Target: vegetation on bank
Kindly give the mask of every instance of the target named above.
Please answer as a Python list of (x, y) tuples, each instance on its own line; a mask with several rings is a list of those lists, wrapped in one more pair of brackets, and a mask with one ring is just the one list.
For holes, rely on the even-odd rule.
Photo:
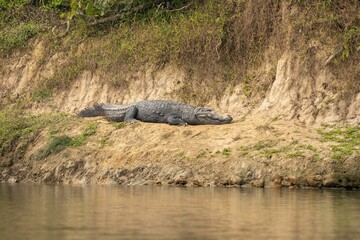
[[(19, 160), (23, 158), (28, 146), (42, 133), (46, 132), (50, 133), (46, 136), (48, 143), (39, 152), (36, 159), (43, 159), (53, 154), (56, 154), (62, 151), (68, 147), (77, 147), (85, 145), (88, 141), (88, 138), (96, 133), (97, 127), (96, 123), (88, 123), (79, 134), (68, 134), (69, 131), (74, 124), (74, 122), (78, 122), (77, 117), (69, 116), (62, 114), (49, 114), (33, 115), (26, 112), (19, 102), (17, 108), (7, 107), (0, 111), (0, 167), (5, 167), (12, 164), (12, 160)], [(63, 133), (67, 131), (67, 135)]]
[(51, 138), (47, 145), (41, 150), (38, 156), (39, 160), (47, 157), (53, 154), (56, 154), (60, 152), (68, 147), (77, 147), (86, 144), (87, 140), (88, 137), (95, 134), (97, 128), (97, 124), (93, 123), (91, 123), (85, 128), (83, 132), (78, 135), (71, 137), (67, 135), (58, 135), (59, 128), (55, 131), (50, 131), (50, 134)]
[(320, 141), (332, 143), (330, 146), (332, 150), (332, 158), (339, 160), (351, 155), (354, 153), (360, 155), (360, 128), (356, 126), (350, 127), (345, 127), (333, 128), (327, 125), (322, 126), (324, 127), (318, 129), (318, 132), (321, 136)]
[(22, 106), (18, 102), (18, 106), (4, 107), (0, 112), (0, 166), (11, 164), (11, 160), (8, 159), (13, 159), (17, 158), (21, 159), (27, 147), (45, 127), (60, 121), (65, 117), (63, 115), (55, 116), (46, 115), (38, 116), (32, 115), (25, 112)]
[[(100, 0), (96, 1), (84, 0), (0, 0), (0, 56), (5, 57), (28, 45), (30, 39), (36, 36), (44, 42), (46, 51), (40, 62), (48, 63), (53, 55), (60, 52), (61, 63), (53, 63), (54, 74), (36, 80), (33, 99), (37, 101), (47, 100), (54, 90), (67, 88), (85, 70), (102, 74), (104, 81), (115, 87), (127, 88), (127, 74), (151, 65), (154, 70), (171, 63), (185, 70), (187, 77), (178, 95), (184, 100), (200, 103), (208, 101), (211, 96), (220, 96), (224, 91), (239, 83), (243, 85), (244, 97), (250, 100), (261, 99), (274, 79), (275, 71), (270, 70), (267, 77), (257, 75), (256, 71), (263, 61), (264, 50), (272, 43), (276, 42), (273, 54), (280, 56), (288, 41), (291, 41), (291, 47), (304, 57), (314, 61), (314, 51), (313, 40), (320, 41), (323, 49), (331, 53), (323, 65), (332, 67), (341, 80), (341, 84), (331, 83), (331, 88), (335, 91), (356, 93), (360, 88), (359, 81), (360, 71), (357, 64), (360, 60), (360, 2), (355, 0), (346, 1), (334, 0), (286, 0), (256, 1), (236, 0), (232, 1), (158, 0), (145, 1), (141, 0)], [(281, 12), (284, 7), (293, 9), (288, 28), (279, 27), (282, 23)], [(214, 76), (222, 81), (213, 81)], [(204, 91), (203, 85), (210, 86)]]
[[(328, 157), (337, 161), (346, 159), (351, 156), (360, 156), (360, 128), (356, 126), (337, 126), (323, 125), (322, 127), (317, 129), (318, 137), (316, 140), (319, 144), (312, 145), (307, 143), (302, 143), (297, 140), (293, 140), (290, 144), (284, 144), (286, 139), (268, 140), (262, 140), (253, 145), (241, 146), (237, 149), (241, 157), (262, 157), (271, 158), (275, 157), (280, 158), (284, 158), (301, 159), (308, 158), (314, 161), (321, 161), (323, 158)], [(261, 126), (257, 130), (261, 129), (263, 131), (273, 131), (273, 128), (264, 128)], [(326, 143), (325, 146), (319, 143)]]

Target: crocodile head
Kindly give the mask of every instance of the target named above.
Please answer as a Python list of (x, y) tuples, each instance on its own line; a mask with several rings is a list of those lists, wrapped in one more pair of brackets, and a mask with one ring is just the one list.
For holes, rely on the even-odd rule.
[(201, 107), (197, 107), (194, 111), (196, 121), (200, 123), (198, 124), (226, 124), (231, 122), (233, 118), (230, 115), (224, 116), (221, 115), (215, 111), (209, 108)]

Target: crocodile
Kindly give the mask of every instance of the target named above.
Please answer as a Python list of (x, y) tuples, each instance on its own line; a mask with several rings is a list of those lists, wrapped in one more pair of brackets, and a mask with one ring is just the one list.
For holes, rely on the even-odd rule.
[(168, 100), (146, 100), (124, 105), (112, 104), (94, 104), (93, 107), (89, 107), (82, 110), (78, 113), (78, 116), (83, 117), (105, 116), (106, 119), (110, 121), (121, 122), (127, 122), (132, 123), (138, 121), (156, 123), (167, 123), (171, 125), (194, 125), (217, 124), (226, 124), (231, 122), (233, 118), (229, 115), (223, 116), (211, 109), (206, 107), (200, 107), (177, 102)]

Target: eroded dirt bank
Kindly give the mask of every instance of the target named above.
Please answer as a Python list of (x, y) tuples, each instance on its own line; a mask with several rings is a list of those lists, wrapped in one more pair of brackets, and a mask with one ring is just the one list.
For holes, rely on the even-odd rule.
[(327, 142), (321, 132), (332, 132), (323, 126), (307, 127), (279, 119), (236, 119), (233, 124), (217, 126), (195, 126), (179, 127), (160, 124), (137, 123), (133, 124), (111, 124), (100, 118), (86, 119), (70, 118), (64, 128), (54, 131), (67, 131), (73, 136), (83, 131), (87, 124), (96, 124), (96, 132), (87, 139), (86, 145), (79, 147), (69, 147), (59, 153), (50, 155), (44, 158), (39, 157), (49, 141), (49, 131), (55, 129), (48, 129), (42, 132), (28, 148), (23, 160), (13, 161), (9, 167), (1, 168), (0, 179), (4, 182), (26, 182), (83, 184), (87, 183), (139, 185), (148, 184), (199, 186), (284, 187), (335, 187), (360, 188), (360, 164), (358, 151), (355, 146), (354, 151), (347, 156), (337, 158), (333, 148), (339, 144), (333, 141)]
[[(168, 66), (156, 72), (138, 72), (130, 77), (128, 88), (116, 89), (102, 83), (100, 77), (96, 73), (84, 72), (73, 84), (70, 90), (55, 92), (50, 100), (37, 102), (30, 100), (25, 113), (41, 115), (65, 113), (69, 117), (59, 125), (49, 125), (39, 133), (35, 131), (29, 139), (19, 140), (15, 145), (14, 151), (1, 156), (0, 163), (0, 181), (9, 182), (68, 183), (128, 184), (132, 185), (147, 184), (162, 184), (198, 186), (313, 187), (335, 187), (360, 188), (359, 112), (360, 94), (352, 95), (347, 101), (335, 100), (340, 96), (326, 90), (326, 83), (334, 78), (330, 71), (320, 71), (316, 78), (310, 77), (303, 70), (304, 64), (295, 57), (285, 54), (277, 63), (274, 79), (264, 99), (252, 104), (244, 94), (244, 85), (240, 84), (224, 92), (222, 99), (209, 101), (206, 105), (233, 116), (235, 121), (229, 125), (176, 127), (163, 124), (153, 124), (139, 123), (131, 125), (110, 123), (101, 118), (81, 119), (73, 116), (82, 108), (90, 105), (95, 102), (129, 103), (142, 99), (179, 99), (178, 92), (185, 80), (183, 72), (173, 66)], [(33, 74), (44, 73), (39, 68), (30, 69), (32, 61), (25, 57), (18, 58), (24, 63), (16, 67), (3, 76), (3, 85), (9, 87), (3, 94), (12, 93), (10, 97), (15, 101), (30, 92)], [(56, 140), (70, 141), (83, 133), (89, 125), (93, 125), (93, 132), (80, 144), (70, 144), (65, 149), (52, 153), (51, 144)], [(49, 154), (42, 154), (48, 148)]]
[[(9, 182), (130, 184), (159, 184), (211, 186), (300, 187), (337, 187), (360, 188), (360, 97), (359, 72), (360, 66), (358, 1), (352, 1), (278, 1), (200, 1), (193, 9), (189, 7), (189, 18), (176, 11), (172, 21), (151, 21), (145, 24), (130, 23), (113, 26), (103, 32), (92, 29), (83, 32), (75, 26), (62, 36), (54, 34), (55, 25), (43, 26), (43, 33), (27, 39), (26, 48), (14, 49), (0, 58), (0, 181)], [(196, 105), (204, 105), (232, 115), (235, 121), (229, 125), (176, 127), (163, 124), (136, 124), (110, 123), (101, 118), (81, 119), (74, 116), (83, 108), (98, 102), (125, 104), (145, 100), (170, 99)], [(5, 39), (12, 40), (15, 32), (10, 31)], [(197, 19), (198, 25), (193, 22), (187, 19)], [(168, 48), (173, 43), (179, 48)], [(24, 30), (15, 28), (19, 34)]]

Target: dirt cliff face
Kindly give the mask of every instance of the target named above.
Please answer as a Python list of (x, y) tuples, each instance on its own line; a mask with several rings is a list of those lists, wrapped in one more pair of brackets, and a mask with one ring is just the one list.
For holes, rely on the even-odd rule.
[[(252, 102), (246, 97), (243, 83), (233, 86), (229, 86), (220, 98), (213, 96), (205, 105), (230, 113), (236, 117), (241, 117), (251, 115), (273, 117), (280, 115), (289, 119), (293, 119), (308, 124), (334, 123), (341, 122), (356, 124), (360, 124), (360, 93), (355, 88), (356, 94), (348, 94), (341, 92), (335, 92), (328, 86), (339, 81), (329, 68), (324, 68), (319, 64), (314, 66), (309, 64), (296, 53), (287, 51), (273, 64), (265, 58), (257, 73), (259, 79), (267, 76), (276, 69), (272, 83), (266, 91), (265, 97)], [(74, 114), (83, 108), (97, 102), (122, 103), (129, 103), (145, 99), (173, 99), (184, 101), (179, 93), (186, 79), (186, 71), (173, 65), (167, 66), (155, 71), (153, 66), (149, 65), (140, 70), (130, 73), (126, 77), (127, 86), (120, 88), (116, 88), (103, 81), (101, 74), (97, 72), (83, 71), (67, 90), (54, 91), (51, 101), (33, 103), (31, 109), (36, 112), (63, 112)], [(52, 74), (53, 61), (58, 61), (58, 54), (54, 55), (46, 65), (39, 62), (39, 55), (43, 46), (42, 41), (37, 41), (32, 52), (9, 59), (2, 73), (1, 94), (2, 98), (7, 97), (15, 99), (26, 94), (29, 98), (36, 81)], [(327, 55), (320, 55), (317, 60), (320, 64)], [(214, 75), (211, 81), (221, 81), (218, 76)], [(201, 86), (206, 90), (207, 86)]]
[[(338, 93), (334, 92), (327, 88), (328, 84), (336, 81), (335, 76), (328, 70), (322, 69), (321, 66), (308, 66), (300, 57), (295, 54), (285, 54), (279, 60), (277, 64), (276, 77), (267, 96), (261, 104), (255, 111), (269, 111), (274, 115), (285, 115), (292, 119), (296, 119), (307, 124), (312, 123), (327, 123), (343, 121), (355, 124), (359, 124), (360, 115), (359, 108), (359, 93), (347, 99), (341, 99)], [(322, 61), (320, 56), (318, 62)]]
[[(230, 84), (225, 80), (225, 73), (196, 69), (191, 71), (186, 67), (170, 63), (159, 66), (148, 64), (126, 72), (116, 86), (103, 78), (108, 76), (99, 69), (93, 68), (79, 71), (71, 82), (65, 83), (66, 88), (54, 88), (50, 97), (43, 92), (39, 101), (34, 98), (35, 87), (47, 79), (52, 78), (66, 61), (68, 51), (47, 52), (47, 41), (40, 38), (33, 39), (28, 50), (14, 53), (11, 57), (1, 60), (2, 66), (0, 74), (0, 97), (2, 101), (14, 102), (18, 99), (26, 99), (27, 112), (41, 115), (47, 113), (65, 113), (69, 115), (68, 120), (59, 124), (63, 127), (54, 135), (50, 126), (39, 131), (24, 149), (19, 146), (15, 151), (22, 151), (21, 157), (4, 154), (0, 170), (0, 180), (10, 182), (97, 183), (144, 184), (170, 184), (212, 186), (243, 186), (360, 187), (359, 137), (360, 111), (360, 91), (358, 83), (351, 88), (338, 87), (347, 82), (337, 74), (342, 63), (333, 64), (339, 53), (335, 47), (310, 35), (305, 42), (301, 28), (292, 22), (295, 17), (302, 17), (301, 9), (285, 1), (276, 8), (276, 25), (281, 31), (273, 31), (260, 59), (242, 74), (245, 80)], [(222, 126), (201, 126), (177, 127), (160, 124), (148, 124), (142, 123), (118, 127), (99, 118), (85, 120), (74, 117), (78, 111), (97, 102), (129, 103), (145, 99), (169, 99), (210, 106), (223, 113), (233, 115), (234, 123)], [(38, 158), (54, 138), (63, 134), (72, 137), (81, 132), (90, 123), (96, 123), (96, 131), (80, 146), (71, 146), (60, 152)], [(90, 43), (86, 42), (82, 45), (72, 47), (77, 54), (86, 56)], [(217, 86), (225, 89), (220, 95), (213, 95)], [(245, 5), (245, 10), (253, 5), (249, 1)], [(302, 52), (301, 43), (306, 45)], [(339, 134), (330, 138), (330, 134)]]
[[(256, 104), (248, 104), (249, 101), (244, 94), (244, 85), (241, 83), (225, 91), (220, 99), (213, 97), (206, 105), (219, 109), (240, 118), (249, 115), (275, 117), (280, 115), (289, 119), (297, 120), (305, 124), (346, 122), (352, 124), (360, 124), (360, 93), (349, 96), (345, 96), (328, 88), (329, 84), (338, 81), (329, 69), (317, 67), (313, 69), (295, 53), (288, 53), (283, 54), (276, 64), (275, 78), (267, 91), (265, 98), (258, 100)], [(123, 88), (115, 88), (103, 81), (101, 75), (95, 72), (86, 71), (80, 74), (79, 78), (71, 84), (69, 90), (55, 92), (51, 102), (34, 103), (31, 109), (37, 112), (65, 112), (73, 114), (84, 108), (97, 102), (124, 103), (129, 103), (145, 99), (177, 99), (181, 101), (181, 96), (178, 95), (187, 74), (174, 66), (167, 66), (155, 72), (152, 66), (148, 66), (148, 69), (141, 70), (128, 75), (128, 85)], [(10, 95), (10, 98), (15, 98), (25, 94), (30, 94), (36, 80), (50, 74), (52, 61), (45, 65), (39, 65), (37, 54), (41, 53), (42, 42), (37, 42), (33, 52), (10, 60), (2, 77), (2, 96)], [(259, 69), (259, 76), (266, 75), (268, 70)], [(263, 65), (270, 69), (271, 63), (265, 61)], [(218, 77), (213, 75), (213, 81), (219, 81)], [(57, 59), (57, 54), (53, 58)]]

